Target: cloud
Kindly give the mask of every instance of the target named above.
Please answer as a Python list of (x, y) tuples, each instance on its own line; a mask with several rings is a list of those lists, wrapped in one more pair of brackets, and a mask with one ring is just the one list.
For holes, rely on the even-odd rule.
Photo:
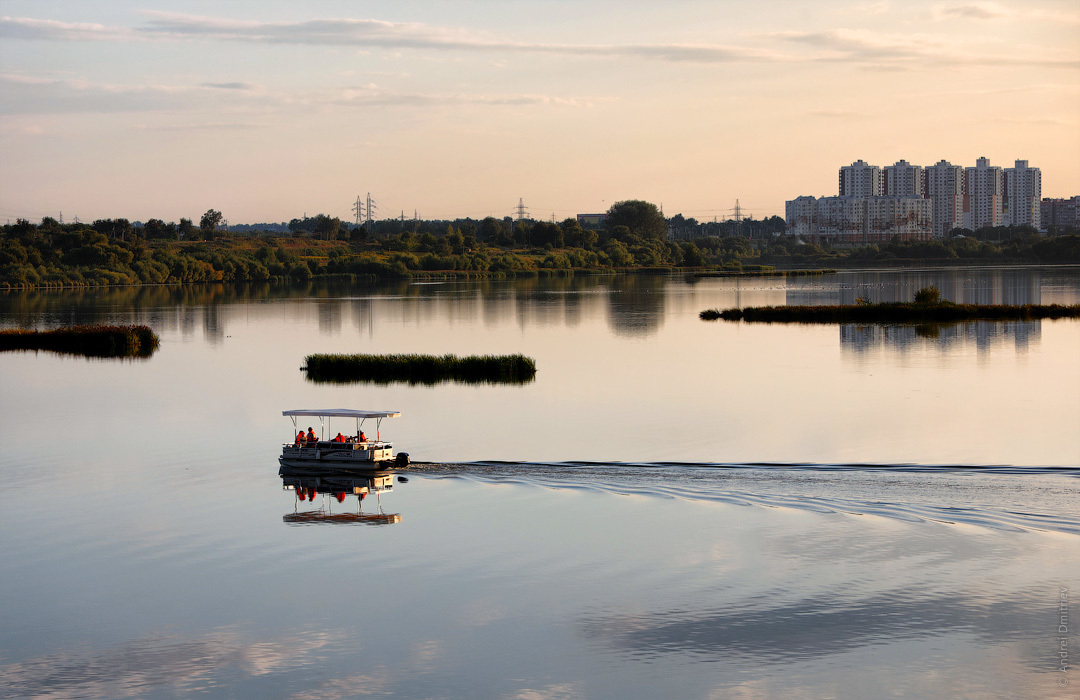
[(959, 5), (939, 6), (932, 9), (935, 19), (943, 19), (956, 18), (985, 20), (998, 19), (1010, 16), (1015, 13), (995, 2), (976, 2)]
[[(758, 46), (687, 43), (617, 44), (566, 44), (509, 41), (473, 31), (419, 23), (347, 18), (281, 22), (242, 20), (147, 10), (139, 13), (146, 18), (141, 26), (131, 28), (8, 17), (0, 18), (0, 37), (59, 41), (112, 39), (171, 41), (220, 41), (317, 46), (346, 46), (358, 50), (381, 49), (394, 52), (408, 50), (479, 53), (503, 56), (533, 54), (572, 57), (623, 58), (679, 63), (720, 64), (775, 62), (848, 62), (885, 70), (907, 65), (1014, 65), (1076, 68), (1080, 63), (1075, 55), (1044, 56), (1045, 47), (1030, 48), (1026, 59), (1023, 46), (996, 51), (980, 43), (964, 48), (953, 35), (885, 34), (869, 30), (841, 28), (815, 32), (789, 31), (758, 35)], [(1076, 16), (1034, 10), (1021, 14), (992, 2), (973, 2), (958, 5), (938, 6), (933, 11), (935, 17), (992, 19), (1008, 16), (1076, 21)], [(859, 6), (862, 13), (888, 11), (887, 3), (876, 2)], [(204, 85), (224, 89), (247, 89), (240, 83), (208, 83)], [(789, 50), (798, 44), (811, 52)]]
[[(883, 70), (907, 64), (990, 65), (1022, 65), (1046, 67), (1077, 67), (1080, 63), (1076, 57), (1044, 57), (1040, 48), (1031, 59), (1017, 53), (1023, 47), (1011, 47), (1008, 52), (990, 52), (986, 48), (968, 49), (958, 46), (955, 37), (918, 34), (884, 34), (868, 30), (842, 28), (818, 32), (781, 32), (765, 35), (767, 41), (799, 44), (819, 51), (810, 55), (764, 47), (671, 43), (641, 44), (579, 44), (533, 43), (498, 40), (469, 31), (415, 23), (403, 23), (369, 19), (323, 19), (295, 22), (260, 22), (147, 11), (148, 23), (137, 31), (160, 37), (308, 45), (333, 45), (394, 50), (408, 49), (503, 54), (540, 54), (575, 57), (620, 58), (703, 64), (806, 61), (864, 63)], [(986, 16), (1007, 12), (993, 3), (972, 3), (952, 8), (951, 12), (981, 13)]]
[(42, 78), (17, 74), (0, 74), (3, 98), (0, 102), (0, 114), (22, 114), (105, 113), (181, 108), (192, 93), (192, 89), (163, 86), (131, 86), (95, 83), (79, 79), (64, 79)]
[(252, 90), (256, 88), (256, 86), (250, 83), (240, 82), (222, 82), (220, 83), (210, 82), (199, 83), (200, 87), (229, 90)]
[[(330, 106), (361, 108), (384, 107), (427, 107), (473, 105), (497, 107), (502, 106), (529, 106), (579, 107), (592, 105), (589, 99), (531, 94), (415, 93), (385, 90), (373, 83), (343, 87), (334, 87), (301, 92), (274, 91), (244, 82), (204, 83), (190, 86), (124, 85), (91, 82), (86, 80), (46, 78), (16, 74), (0, 74), (0, 85), (4, 99), (0, 101), (0, 115), (31, 114), (110, 113), (156, 111), (181, 112), (196, 111), (211, 103), (220, 112), (242, 113), (251, 109), (288, 109)], [(257, 128), (257, 125), (232, 120), (158, 127), (173, 130)]]
[(819, 53), (805, 59), (823, 62), (860, 63), (879, 68), (913, 67), (984, 66), (1034, 66), (1046, 68), (1080, 68), (1080, 59), (1075, 55), (1054, 57), (1045, 55), (1045, 50), (1025, 57), (1023, 47), (1013, 45), (1009, 51), (998, 52), (985, 48), (976, 49), (959, 43), (953, 38), (919, 34), (887, 34), (869, 30), (842, 28), (817, 32), (776, 32), (773, 36), (785, 41), (816, 48)]
[(0, 38), (14, 39), (68, 41), (103, 41), (130, 40), (134, 38), (134, 34), (130, 28), (120, 27), (113, 27), (92, 23), (74, 23), (51, 20), (27, 18), (15, 18), (4, 16), (0, 18)]
[(320, 19), (297, 22), (271, 22), (247, 21), (156, 11), (143, 11), (147, 19), (143, 26), (133, 28), (10, 17), (0, 17), (0, 38), (61, 41), (136, 40), (219, 40), (261, 43), (331, 46), (349, 46), (359, 48), (407, 49), (501, 53), (539, 53), (570, 56), (625, 57), (681, 62), (720, 63), (747, 61), (782, 60), (780, 56), (752, 48), (704, 44), (672, 44), (582, 45), (515, 42), (495, 39), (464, 30), (416, 23), (391, 22), (372, 19)]
[(148, 22), (140, 31), (160, 36), (233, 40), (257, 42), (317, 45), (339, 45), (393, 49), (455, 50), (477, 52), (516, 52), (590, 56), (608, 56), (715, 63), (749, 60), (768, 60), (777, 58), (759, 50), (715, 45), (674, 44), (587, 45), (530, 43), (496, 40), (463, 30), (415, 23), (403, 23), (369, 19), (322, 19), (297, 22), (270, 22), (240, 21), (147, 10)]
[(1005, 19), (1016, 21), (1023, 20), (1059, 24), (1080, 24), (1080, 12), (1057, 11), (1026, 7), (1021, 11), (993, 2), (971, 2), (962, 4), (946, 5), (936, 5), (931, 10), (931, 16), (935, 21), (955, 20), (978, 20), (983, 21)]

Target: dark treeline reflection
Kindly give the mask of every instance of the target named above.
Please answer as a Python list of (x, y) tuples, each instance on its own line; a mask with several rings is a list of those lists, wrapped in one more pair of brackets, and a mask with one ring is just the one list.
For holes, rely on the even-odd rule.
[(261, 313), (260, 305), (295, 301), (306, 305), (284, 312), (297, 321), (314, 318), (321, 333), (329, 335), (341, 334), (348, 318), (363, 333), (374, 334), (377, 306), (379, 316), (417, 324), (480, 320), (486, 325), (516, 323), (522, 327), (560, 325), (575, 327), (588, 315), (605, 315), (612, 330), (618, 335), (641, 336), (653, 334), (662, 327), (668, 278), (637, 275), (530, 278), (513, 280), (419, 281), (398, 280), (375, 282), (314, 281), (291, 284), (263, 283), (120, 287), (67, 290), (25, 291), (0, 294), (0, 314), (14, 326), (32, 328), (50, 328), (69, 325), (123, 321), (147, 324), (159, 331), (178, 331), (187, 338), (201, 328), (208, 342), (216, 343), (229, 334), (228, 325), (233, 318)]
[(610, 325), (616, 334), (630, 336), (650, 336), (662, 327), (667, 279), (659, 276), (636, 275), (619, 277), (613, 281), (608, 299)]
[(973, 343), (980, 355), (996, 347), (1012, 343), (1018, 352), (1025, 352), (1032, 344), (1038, 344), (1041, 337), (1042, 320), (1001, 322), (984, 321), (950, 324), (872, 325), (844, 324), (839, 327), (841, 346), (858, 354), (866, 353), (883, 348), (899, 351), (912, 350), (923, 347), (937, 348), (944, 351)]

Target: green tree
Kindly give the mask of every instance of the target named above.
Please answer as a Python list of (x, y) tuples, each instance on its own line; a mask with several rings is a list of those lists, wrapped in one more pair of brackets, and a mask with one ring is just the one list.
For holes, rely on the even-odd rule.
[(683, 265), (690, 267), (700, 267), (705, 265), (706, 261), (704, 256), (698, 247), (692, 242), (687, 242), (682, 246), (683, 252)]
[(221, 223), (224, 217), (221, 212), (213, 209), (209, 209), (203, 215), (200, 220), (200, 229), (207, 232), (214, 232)]
[(143, 226), (143, 235), (148, 239), (158, 239), (166, 237), (166, 224), (160, 219), (152, 218), (147, 220)]
[(627, 200), (617, 202), (610, 207), (607, 213), (605, 224), (609, 230), (617, 226), (626, 226), (632, 234), (645, 239), (655, 239), (662, 240), (666, 238), (667, 225), (664, 219), (656, 205), (640, 200)]
[(612, 265), (616, 267), (626, 267), (634, 264), (634, 257), (627, 248), (625, 244), (616, 239), (610, 239), (605, 245), (603, 250), (607, 255), (610, 260)]

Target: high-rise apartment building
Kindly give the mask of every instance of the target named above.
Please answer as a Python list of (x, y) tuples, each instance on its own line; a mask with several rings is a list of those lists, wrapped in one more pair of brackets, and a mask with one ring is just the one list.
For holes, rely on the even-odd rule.
[(786, 228), (788, 233), (797, 236), (808, 236), (816, 232), (815, 228), (817, 216), (817, 198), (812, 196), (801, 196), (786, 202), (785, 211)]
[(973, 230), (991, 226), (1000, 226), (1004, 224), (1003, 210), (1004, 188), (1003, 170), (998, 166), (991, 166), (987, 158), (979, 157), (975, 168), (966, 168), (965, 177), (964, 210), (964, 227)]
[(964, 200), (964, 169), (960, 166), (954, 166), (943, 159), (934, 165), (926, 167), (926, 194), (932, 203), (932, 231), (935, 238), (947, 237), (952, 229), (963, 225)]
[(860, 159), (849, 166), (841, 167), (839, 173), (839, 196), (862, 197), (880, 196), (884, 194), (883, 185), (883, 174), (880, 167), (868, 164)]
[(1037, 229), (1041, 228), (1041, 172), (1039, 168), (1030, 168), (1027, 160), (1015, 160), (1015, 167), (1005, 169), (1005, 196), (1004, 207), (1007, 212), (1006, 225), (1029, 225)]
[(893, 165), (884, 167), (884, 195), (898, 197), (905, 196), (914, 196), (923, 197), (926, 193), (925, 175), (923, 167), (910, 164), (905, 160), (901, 160)]
[(1010, 225), (1030, 225), (1038, 229), (1047, 221), (1046, 211), (1052, 211), (1055, 219), (1072, 220), (1064, 213), (1066, 204), (1041, 199), (1041, 171), (1029, 166), (1027, 160), (1017, 160), (1014, 167), (1004, 170), (981, 156), (974, 167), (955, 166), (944, 160), (926, 168), (901, 160), (883, 169), (860, 160), (839, 169), (839, 196), (819, 198), (804, 196), (786, 202), (787, 232), (814, 240), (850, 244), (867, 244), (901, 240), (921, 240), (948, 237), (951, 231), (960, 227), (976, 230), (984, 227)]

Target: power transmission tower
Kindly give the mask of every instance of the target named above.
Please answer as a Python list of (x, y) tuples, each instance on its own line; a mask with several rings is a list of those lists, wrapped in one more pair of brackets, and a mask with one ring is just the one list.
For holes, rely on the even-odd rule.
[(366, 222), (371, 223), (373, 219), (373, 213), (377, 206), (376, 202), (371, 198), (370, 192), (368, 192), (366, 202)]
[(741, 222), (741, 207), (738, 199), (737, 198), (734, 210), (734, 214), (735, 220), (737, 224)]
[(523, 202), (523, 198), (519, 198), (519, 203), (516, 208), (516, 220), (520, 221), (524, 219), (528, 216), (528, 213)]
[(363, 216), (363, 203), (360, 196), (358, 194), (355, 201), (353, 205), (352, 210), (355, 215), (355, 222), (357, 227), (359, 227)]

